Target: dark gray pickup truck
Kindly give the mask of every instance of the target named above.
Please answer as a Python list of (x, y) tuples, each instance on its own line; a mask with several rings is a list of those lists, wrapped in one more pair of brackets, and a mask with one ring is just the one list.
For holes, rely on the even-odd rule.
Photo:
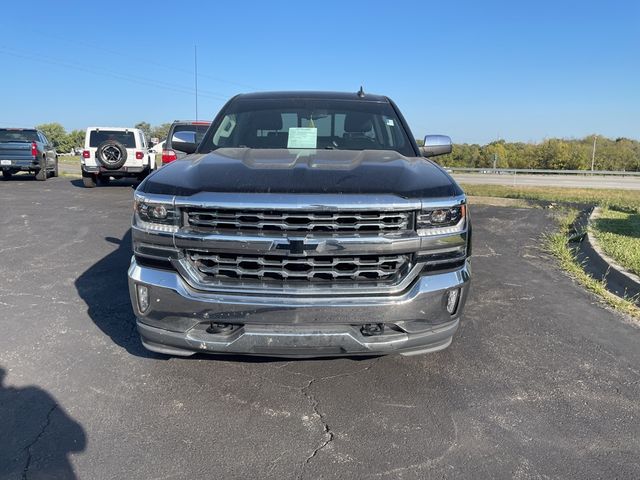
[(465, 194), (443, 169), (425, 157), (452, 151), (449, 137), (427, 136), (420, 150), (400, 112), (390, 98), (360, 93), (291, 92), (250, 94), (235, 96), (222, 109), (198, 146), (184, 143), (179, 149), (192, 154), (163, 168), (145, 179), (136, 190), (132, 230), (134, 255), (128, 274), (131, 299), (143, 345), (153, 351), (176, 355), (189, 355), (199, 352), (305, 357), (399, 353), (410, 355), (446, 349), (458, 327), (470, 283), (471, 227)]
[(0, 167), (4, 179), (9, 180), (14, 173), (24, 171), (35, 174), (37, 180), (45, 181), (49, 175), (58, 177), (58, 160), (56, 151), (43, 132), (35, 129), (9, 128), (0, 128)]

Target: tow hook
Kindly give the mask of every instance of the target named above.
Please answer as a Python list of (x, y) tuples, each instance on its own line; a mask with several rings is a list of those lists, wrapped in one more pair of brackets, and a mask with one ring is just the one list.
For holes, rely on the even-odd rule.
[(361, 328), (361, 333), (365, 336), (373, 336), (382, 335), (384, 332), (384, 323), (378, 323), (376, 324), (364, 324)]
[(217, 323), (211, 322), (209, 326), (206, 330), (207, 333), (212, 334), (216, 334), (229, 335), (239, 328), (239, 325), (222, 323)]

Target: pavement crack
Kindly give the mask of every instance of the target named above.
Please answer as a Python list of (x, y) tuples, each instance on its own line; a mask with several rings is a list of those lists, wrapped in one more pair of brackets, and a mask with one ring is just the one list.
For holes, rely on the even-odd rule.
[[(301, 388), (301, 391), (311, 406), (313, 411), (313, 415), (320, 421), (323, 433), (323, 440), (312, 452), (305, 460), (297, 480), (302, 479), (307, 468), (311, 461), (325, 448), (335, 439), (335, 435), (327, 421), (326, 416), (321, 410), (319, 406), (319, 400), (310, 392), (311, 388), (315, 383), (342, 377), (351, 376), (365, 372), (371, 369), (380, 361), (382, 357), (378, 357), (367, 366), (363, 368), (351, 371), (319, 378), (312, 377), (305, 386)], [(298, 375), (301, 373), (294, 372), (284, 369), (286, 372)]]
[(22, 480), (27, 480), (28, 472), (31, 466), (32, 454), (31, 450), (44, 434), (51, 422), (51, 417), (53, 413), (58, 406), (55, 402), (47, 413), (45, 422), (42, 428), (34, 440), (23, 449), (27, 451), (27, 458), (25, 466), (22, 473)]
[(315, 383), (316, 379), (313, 378), (300, 390), (306, 397), (312, 408), (314, 416), (319, 420), (322, 426), (323, 434), (323, 440), (312, 452), (305, 460), (299, 475), (297, 479), (301, 480), (303, 478), (306, 468), (317, 454), (326, 447), (334, 440), (335, 436), (326, 420), (325, 416), (319, 408), (319, 402), (315, 396), (310, 391), (311, 386)]

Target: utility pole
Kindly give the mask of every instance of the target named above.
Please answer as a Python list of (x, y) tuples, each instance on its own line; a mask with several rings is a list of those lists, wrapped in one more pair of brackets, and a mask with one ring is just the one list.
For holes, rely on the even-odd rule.
[(198, 118), (198, 83), (197, 62), (197, 47), (198, 46), (194, 45), (194, 66), (195, 76), (194, 74), (195, 80), (195, 119), (197, 122)]
[(594, 135), (594, 138), (592, 152), (592, 157), (591, 168), (592, 174), (594, 171), (595, 157), (596, 145), (597, 135)]

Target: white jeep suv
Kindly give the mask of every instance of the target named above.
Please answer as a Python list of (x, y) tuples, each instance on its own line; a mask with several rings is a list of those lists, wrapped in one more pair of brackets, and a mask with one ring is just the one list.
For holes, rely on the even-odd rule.
[(155, 167), (155, 153), (150, 151), (144, 134), (140, 129), (115, 127), (89, 127), (86, 131), (84, 147), (81, 159), (81, 167), (84, 186), (90, 188), (94, 187), (98, 184), (107, 184), (111, 178), (136, 177), (140, 180), (144, 179)]

